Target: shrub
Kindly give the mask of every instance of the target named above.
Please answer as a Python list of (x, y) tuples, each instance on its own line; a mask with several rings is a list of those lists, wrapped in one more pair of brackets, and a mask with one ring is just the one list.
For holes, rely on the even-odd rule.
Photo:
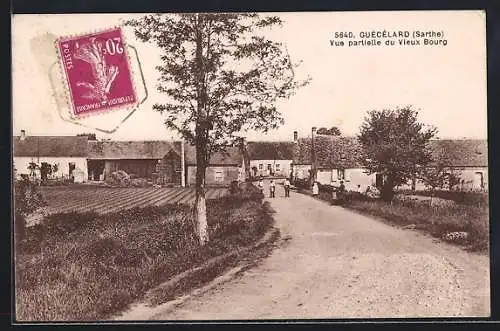
[(41, 186), (67, 186), (72, 183), (72, 180), (68, 178), (50, 178), (52, 179), (47, 179), (41, 182)]
[(231, 195), (241, 194), (243, 190), (242, 189), (240, 186), (238, 181), (232, 181), (230, 185), (230, 190), (229, 190)]
[(26, 216), (47, 204), (38, 188), (37, 184), (26, 177), (23, 178), (15, 181), (14, 189), (15, 229), (16, 243), (19, 244), (24, 239), (26, 226)]
[(487, 206), (489, 201), (488, 193), (483, 192), (465, 191), (459, 191), (437, 190), (434, 191), (426, 190), (413, 191), (409, 190), (403, 190), (398, 193), (407, 195), (411, 195), (432, 196), (440, 198), (454, 201), (460, 204), (475, 205), (480, 205)]
[(293, 182), (294, 186), (295, 186), (300, 189), (310, 189), (311, 187), (308, 179), (295, 178)]
[(110, 185), (125, 186), (126, 186), (130, 185), (131, 179), (130, 175), (128, 175), (125, 171), (121, 170), (120, 170), (112, 172), (108, 177), (107, 175), (105, 182)]
[(45, 228), (48, 235), (63, 235), (71, 233), (87, 227), (88, 227), (89, 223), (93, 222), (98, 218), (98, 214), (94, 212), (86, 212), (82, 213), (74, 212), (68, 212), (66, 213), (59, 213), (48, 215), (43, 222), (42, 228), (43, 226)]

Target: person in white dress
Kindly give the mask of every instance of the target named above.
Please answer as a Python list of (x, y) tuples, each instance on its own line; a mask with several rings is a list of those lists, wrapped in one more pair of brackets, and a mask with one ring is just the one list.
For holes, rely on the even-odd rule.
[(312, 189), (313, 193), (313, 195), (314, 197), (318, 196), (319, 192), (319, 187), (317, 182), (314, 182)]

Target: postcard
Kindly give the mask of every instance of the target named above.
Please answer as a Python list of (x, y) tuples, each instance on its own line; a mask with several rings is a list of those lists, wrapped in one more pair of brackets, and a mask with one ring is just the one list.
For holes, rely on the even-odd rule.
[(290, 12), (13, 15), (12, 24), (14, 242), (15, 254), (15, 322), (42, 322), (219, 321), (388, 318), (490, 317), (490, 296), (486, 57), (486, 16), (484, 11)]

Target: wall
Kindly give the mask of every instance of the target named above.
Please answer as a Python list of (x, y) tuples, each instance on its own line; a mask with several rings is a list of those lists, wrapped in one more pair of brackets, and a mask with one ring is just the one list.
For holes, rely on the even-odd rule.
[[(232, 181), (243, 181), (244, 177), (244, 168), (235, 166), (211, 166), (206, 169), (205, 181), (207, 186), (214, 186), (218, 185), (229, 186)], [(195, 185), (196, 181), (196, 166), (191, 165), (187, 167), (187, 185)], [(219, 175), (222, 174), (222, 177)]]
[[(58, 164), (58, 169), (57, 173), (53, 173), (49, 178), (69, 178), (69, 162), (75, 163), (75, 170), (80, 172), (81, 176), (75, 175), (75, 182), (82, 182), (87, 181), (88, 176), (87, 173), (87, 162), (86, 158), (76, 157), (14, 157), (14, 166), (16, 170), (16, 176), (19, 178), (21, 174), (30, 174), (28, 167), (30, 162), (34, 162), (41, 166), (41, 162), (46, 162), (52, 165)], [(38, 171), (36, 176), (40, 177), (40, 172)]]
[(357, 190), (359, 184), (364, 192), (368, 186), (375, 186), (375, 174), (370, 175), (366, 174), (364, 169), (360, 168), (352, 168), (350, 169), (344, 169), (344, 178), (339, 178), (337, 169), (319, 169), (317, 175), (317, 181), (321, 184), (330, 184), (335, 186), (339, 186), (342, 180), (347, 190)]
[[(488, 167), (472, 167), (470, 168), (455, 169), (454, 172), (464, 181), (455, 187), (458, 189), (464, 191), (488, 191), (488, 184), (489, 180), (488, 175)], [(416, 179), (415, 186), (415, 190), (424, 190), (428, 189), (422, 181)], [(481, 188), (479, 177), (476, 173), (482, 173), (483, 177), (483, 188)], [(401, 185), (398, 189), (411, 189), (411, 183), (405, 185)]]
[(293, 177), (299, 179), (307, 179), (309, 176), (309, 170), (311, 169), (311, 165), (306, 165), (308, 164), (302, 165), (294, 164), (293, 166), (292, 164)]
[[(289, 177), (290, 173), (292, 160), (250, 160), (250, 171), (251, 175), (256, 176), (268, 176), (271, 174), (268, 170), (268, 164), (271, 164), (271, 168), (274, 173), (274, 175), (278, 176), (282, 176)], [(254, 166), (258, 169), (256, 175), (253, 170)], [(277, 170), (276, 164), (279, 164), (279, 170)], [(262, 170), (259, 169), (259, 165), (262, 165)]]

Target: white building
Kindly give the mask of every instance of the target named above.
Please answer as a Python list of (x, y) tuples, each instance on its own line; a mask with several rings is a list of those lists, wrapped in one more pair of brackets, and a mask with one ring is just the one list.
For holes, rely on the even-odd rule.
[[(382, 176), (378, 174), (368, 174), (362, 166), (360, 148), (355, 137), (345, 137), (316, 135), (314, 128), (311, 135), (314, 136), (316, 165), (316, 180), (321, 184), (328, 184), (339, 185), (342, 180), (347, 190), (356, 190), (359, 184), (364, 191), (368, 185), (380, 187), (382, 183)], [(488, 175), (487, 144), (486, 140), (476, 139), (461, 139), (445, 140), (437, 139), (430, 141), (429, 146), (435, 160), (442, 154), (446, 157), (449, 170), (459, 177), (459, 183), (452, 189), (467, 191), (488, 191)], [(312, 170), (312, 138), (297, 139), (292, 167), (294, 179), (308, 179)], [(429, 189), (419, 180), (415, 180), (413, 184), (403, 185), (398, 189), (409, 189), (422, 190)]]
[[(441, 156), (445, 158), (448, 171), (459, 177), (459, 181), (452, 189), (464, 191), (488, 191), (488, 158), (487, 141), (483, 139), (439, 139), (430, 141), (430, 148), (432, 149), (435, 160)], [(417, 190), (423, 190), (427, 188), (421, 180), (415, 180), (413, 184), (404, 185), (399, 188), (405, 189), (409, 189), (413, 187)]]
[(294, 144), (291, 142), (272, 142), (260, 141), (258, 142), (248, 142), (247, 147), (250, 163), (250, 174), (254, 177), (262, 176), (289, 177), (291, 172), (291, 166), (293, 158), (294, 148)]
[[(356, 190), (360, 184), (362, 190), (366, 190), (367, 186), (376, 186), (378, 177), (374, 174), (368, 175), (360, 162), (360, 147), (357, 143), (356, 138), (352, 137), (317, 135), (313, 127), (312, 135), (314, 138), (316, 165), (316, 181), (324, 185), (330, 185), (339, 186), (342, 180), (347, 190)], [(294, 157), (292, 165), (294, 179), (308, 179), (312, 170), (312, 148), (313, 140), (310, 137), (298, 139), (296, 142)]]
[(50, 166), (52, 173), (46, 175), (49, 178), (63, 178), (77, 182), (83, 182), (87, 180), (87, 150), (88, 138), (84, 136), (27, 136), (23, 129), (20, 136), (13, 137), (13, 164), (16, 177), (19, 178), (23, 175), (34, 176), (41, 179), (42, 173), (40, 168)]

